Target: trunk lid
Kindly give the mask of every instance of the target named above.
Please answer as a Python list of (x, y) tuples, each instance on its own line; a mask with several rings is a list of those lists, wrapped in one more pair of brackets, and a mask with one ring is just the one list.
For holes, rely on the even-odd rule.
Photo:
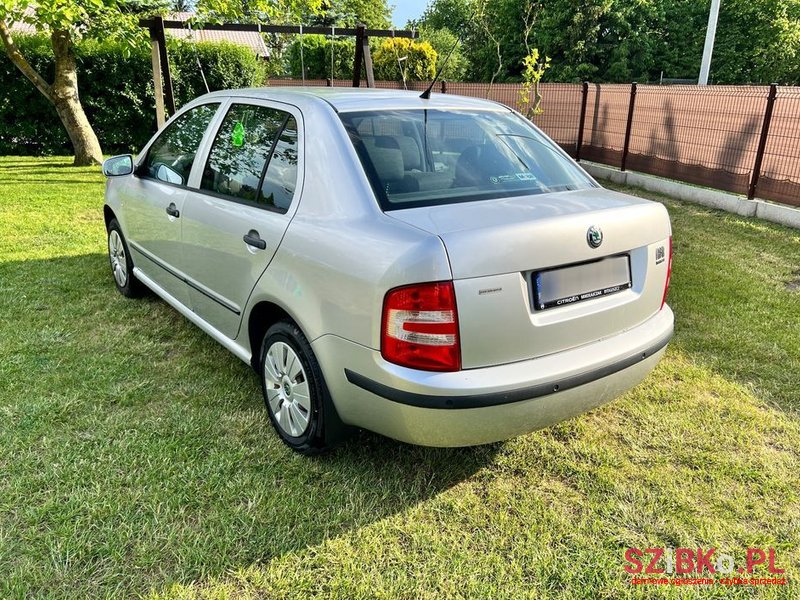
[[(463, 368), (473, 368), (503, 364), (550, 354), (608, 337), (640, 324), (660, 310), (667, 269), (666, 247), (671, 231), (667, 212), (661, 204), (599, 188), (575, 191), (406, 209), (387, 212), (391, 216), (442, 238), (450, 263), (456, 290)], [(613, 293), (612, 280), (608, 280), (607, 295), (602, 289), (603, 273), (612, 270), (619, 276), (619, 257), (627, 257), (630, 268), (630, 288)], [(556, 290), (578, 300), (542, 310), (536, 300), (541, 298), (543, 281), (555, 281)], [(592, 227), (602, 230), (602, 243), (594, 249), (586, 238)], [(595, 287), (601, 283), (599, 295), (580, 300), (581, 292), (596, 292), (580, 286)], [(552, 271), (582, 265), (576, 269)]]

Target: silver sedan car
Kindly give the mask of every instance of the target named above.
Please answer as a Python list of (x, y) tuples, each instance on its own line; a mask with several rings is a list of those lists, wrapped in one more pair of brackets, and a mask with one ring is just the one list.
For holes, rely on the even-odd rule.
[(512, 109), (493, 102), (450, 95), (421, 98), (416, 93), (340, 88), (266, 88), (215, 92), (196, 99), (174, 115), (134, 160), (129, 154), (108, 159), (105, 212), (111, 268), (119, 292), (132, 297), (149, 288), (260, 374), (268, 415), (281, 439), (294, 450), (312, 454), (331, 446), (353, 428), (364, 428), (411, 444), (459, 446), (494, 442), (541, 428), (606, 403), (639, 383), (656, 366), (673, 332), (673, 313), (665, 303), (672, 268), (671, 224), (663, 205), (603, 189), (536, 127)]

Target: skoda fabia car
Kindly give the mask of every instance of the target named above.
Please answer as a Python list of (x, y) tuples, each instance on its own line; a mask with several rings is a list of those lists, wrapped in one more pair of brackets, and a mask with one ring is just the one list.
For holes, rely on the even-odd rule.
[(665, 303), (672, 261), (670, 221), (663, 205), (603, 189), (536, 127), (508, 106), (445, 94), (425, 99), (412, 92), (322, 88), (264, 88), (210, 93), (183, 107), (134, 159), (129, 155), (108, 159), (105, 212), (111, 268), (118, 291), (129, 297), (149, 288), (260, 374), (268, 414), (279, 436), (294, 450), (313, 454), (331, 445), (352, 428), (364, 428), (409, 443), (437, 446), (475, 445), (509, 438), (576, 415), (613, 399), (640, 382), (656, 366), (673, 332), (673, 313)]

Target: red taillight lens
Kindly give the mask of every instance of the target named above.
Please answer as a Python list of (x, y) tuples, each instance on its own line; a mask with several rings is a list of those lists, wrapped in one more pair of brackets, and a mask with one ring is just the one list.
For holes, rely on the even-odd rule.
[(384, 300), (381, 335), (381, 354), (387, 361), (411, 368), (434, 371), (458, 371), (461, 365), (457, 312), (453, 282), (436, 282), (407, 286), (390, 290)]
[(668, 260), (667, 271), (661, 307), (663, 309), (664, 305), (665, 305), (669, 289), (671, 277), (673, 260), (673, 249), (672, 238), (670, 235), (668, 242)]

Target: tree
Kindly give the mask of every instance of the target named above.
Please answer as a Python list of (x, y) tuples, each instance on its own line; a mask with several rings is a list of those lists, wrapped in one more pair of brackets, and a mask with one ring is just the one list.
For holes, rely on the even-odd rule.
[[(10, 60), (19, 70), (54, 107), (74, 147), (74, 165), (87, 165), (102, 162), (102, 153), (98, 139), (87, 118), (80, 101), (78, 90), (78, 77), (74, 49), (75, 41), (82, 38), (105, 37), (112, 31), (122, 38), (132, 38), (134, 33), (131, 9), (141, 8), (141, 3), (121, 2), (113, 0), (42, 0), (29, 4), (14, 0), (5, 0), (0, 6), (0, 38)], [(49, 36), (54, 56), (54, 75), (51, 84), (33, 68), (20, 51), (14, 40), (11, 30), (12, 23), (24, 23)]]
[(446, 29), (456, 35), (466, 35), (469, 31), (475, 8), (475, 0), (433, 0), (428, 6), (419, 19), (409, 21), (407, 27), (426, 28), (432, 30), (439, 30)]
[(523, 57), (528, 55), (524, 39), (528, 23), (534, 21), (541, 5), (535, 0), (433, 0), (421, 17), (408, 24), (424, 30), (446, 30), (462, 39), (461, 54), (467, 64), (466, 75), (469, 79), (489, 82), (521, 79)]
[[(98, 138), (87, 118), (79, 97), (78, 75), (75, 54), (75, 45), (83, 40), (115, 38), (133, 45), (144, 41), (145, 35), (136, 22), (140, 15), (165, 10), (167, 5), (163, 0), (38, 0), (28, 3), (17, 0), (3, 0), (0, 4), (0, 38), (10, 60), (19, 70), (54, 107), (72, 143), (75, 165), (95, 164), (102, 161), (102, 152)], [(317, 11), (321, 0), (208, 0), (198, 5), (199, 11), (209, 18), (240, 18), (247, 15), (268, 19), (280, 14)], [(11, 29), (13, 23), (24, 23), (49, 36), (54, 56), (54, 74), (52, 84), (28, 62), (16, 44)]]
[(711, 65), (711, 75), (715, 83), (757, 83), (766, 84), (774, 82), (795, 85), (800, 81), (800, 0), (727, 0), (721, 4), (715, 48)]
[(523, 59), (523, 85), (520, 95), (520, 102), (525, 108), (525, 116), (530, 118), (543, 112), (541, 108), (542, 96), (539, 90), (539, 85), (543, 75), (550, 65), (550, 59), (546, 56), (541, 61), (538, 49), (533, 48), (528, 56)]
[(176, 12), (192, 12), (194, 8), (194, 2), (191, 0), (173, 0), (171, 4), (171, 9)]
[(323, 0), (320, 9), (320, 14), (312, 20), (312, 24), (328, 26), (345, 27), (352, 27), (363, 22), (368, 28), (387, 28), (391, 26), (391, 11), (386, 0)]
[[(448, 81), (461, 81), (465, 78), (469, 64), (462, 51), (462, 44), (455, 45), (459, 38), (447, 28), (431, 29), (423, 26), (419, 31), (419, 40), (428, 42), (437, 53), (436, 64), (437, 72), (444, 67), (440, 75), (440, 79)], [(452, 49), (452, 53), (448, 61), (447, 58)]]

